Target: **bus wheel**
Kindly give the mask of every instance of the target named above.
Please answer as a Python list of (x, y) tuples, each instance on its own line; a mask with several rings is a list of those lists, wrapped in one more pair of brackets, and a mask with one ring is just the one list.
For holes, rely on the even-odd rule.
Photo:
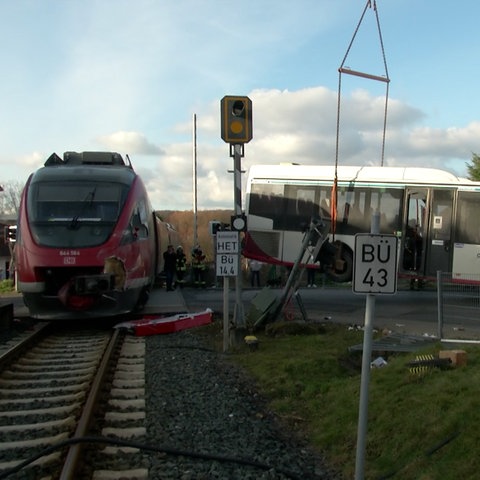
[(337, 252), (334, 263), (333, 268), (329, 272), (329, 276), (334, 282), (341, 283), (348, 282), (352, 280), (353, 272), (353, 254), (351, 250), (343, 244), (339, 242), (335, 242), (335, 246), (337, 247)]

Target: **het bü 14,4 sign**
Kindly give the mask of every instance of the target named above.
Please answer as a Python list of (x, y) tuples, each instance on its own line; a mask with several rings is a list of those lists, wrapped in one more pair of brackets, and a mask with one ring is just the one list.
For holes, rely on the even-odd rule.
[(216, 276), (238, 276), (239, 258), (240, 249), (239, 244), (239, 231), (219, 231), (216, 235)]

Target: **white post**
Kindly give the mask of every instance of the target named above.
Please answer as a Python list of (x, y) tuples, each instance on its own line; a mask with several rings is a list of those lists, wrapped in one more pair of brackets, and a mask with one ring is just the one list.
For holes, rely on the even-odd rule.
[[(246, 328), (242, 298), (242, 284), (241, 253), (239, 249), (238, 258), (238, 268), (236, 280), (236, 301), (234, 313), (234, 320), (236, 332), (235, 331), (236, 340), (245, 335)], [(242, 213), (241, 178), (241, 158), (243, 154), (243, 145), (239, 144), (233, 145), (234, 153), (234, 206), (236, 215), (241, 215)]]
[[(355, 474), (355, 480), (364, 480), (364, 470), (368, 416), (369, 386), (370, 377), (372, 345), (373, 341), (373, 320), (375, 316), (376, 299), (374, 294), (367, 294), (366, 302), (362, 364), (358, 426)], [(379, 234), (379, 224), (380, 216), (378, 208), (372, 216), (371, 234)]]
[(225, 353), (229, 350), (230, 342), (230, 332), (229, 309), (229, 276), (224, 276), (223, 279), (223, 352)]

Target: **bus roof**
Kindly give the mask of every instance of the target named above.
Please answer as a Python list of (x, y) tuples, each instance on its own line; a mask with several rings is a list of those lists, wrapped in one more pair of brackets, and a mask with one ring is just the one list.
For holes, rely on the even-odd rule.
[[(452, 185), (480, 185), (480, 182), (474, 182), (465, 178), (458, 177), (451, 173), (443, 170), (430, 168), (404, 167), (352, 166), (338, 166), (337, 171), (337, 179), (341, 182), (379, 182), (407, 184)], [(249, 170), (249, 183), (254, 180), (271, 180), (276, 179), (313, 181), (317, 180), (333, 181), (335, 176), (335, 167), (331, 165), (309, 165), (287, 164), (278, 164), (276, 165), (252, 165)]]

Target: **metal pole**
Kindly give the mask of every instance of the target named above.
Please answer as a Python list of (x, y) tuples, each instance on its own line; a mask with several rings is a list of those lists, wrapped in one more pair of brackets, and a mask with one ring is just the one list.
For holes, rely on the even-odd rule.
[(193, 218), (193, 248), (198, 244), (198, 230), (197, 207), (197, 151), (196, 118), (196, 114), (193, 114)]
[(442, 340), (443, 334), (443, 290), (442, 277), (442, 273), (439, 269), (437, 272), (437, 318), (438, 316), (437, 323), (437, 337)]
[(225, 353), (228, 351), (230, 342), (229, 338), (230, 332), (229, 309), (229, 277), (224, 275), (223, 280), (223, 352)]
[[(246, 334), (246, 325), (244, 316), (244, 312), (242, 300), (242, 274), (241, 253), (239, 250), (238, 259), (238, 268), (236, 282), (236, 301), (234, 313), (235, 336), (237, 341)], [(242, 215), (241, 176), (241, 158), (243, 155), (243, 144), (233, 144), (234, 170), (234, 207), (235, 215)]]
[[(366, 301), (363, 349), (360, 393), (359, 410), (359, 415), (357, 437), (356, 463), (355, 470), (355, 480), (364, 480), (364, 467), (366, 444), (366, 440), (368, 421), (368, 405), (371, 357), (373, 338), (373, 320), (375, 316), (376, 299), (374, 294), (367, 294)], [(379, 234), (379, 224), (380, 216), (378, 208), (372, 216), (371, 234)]]

